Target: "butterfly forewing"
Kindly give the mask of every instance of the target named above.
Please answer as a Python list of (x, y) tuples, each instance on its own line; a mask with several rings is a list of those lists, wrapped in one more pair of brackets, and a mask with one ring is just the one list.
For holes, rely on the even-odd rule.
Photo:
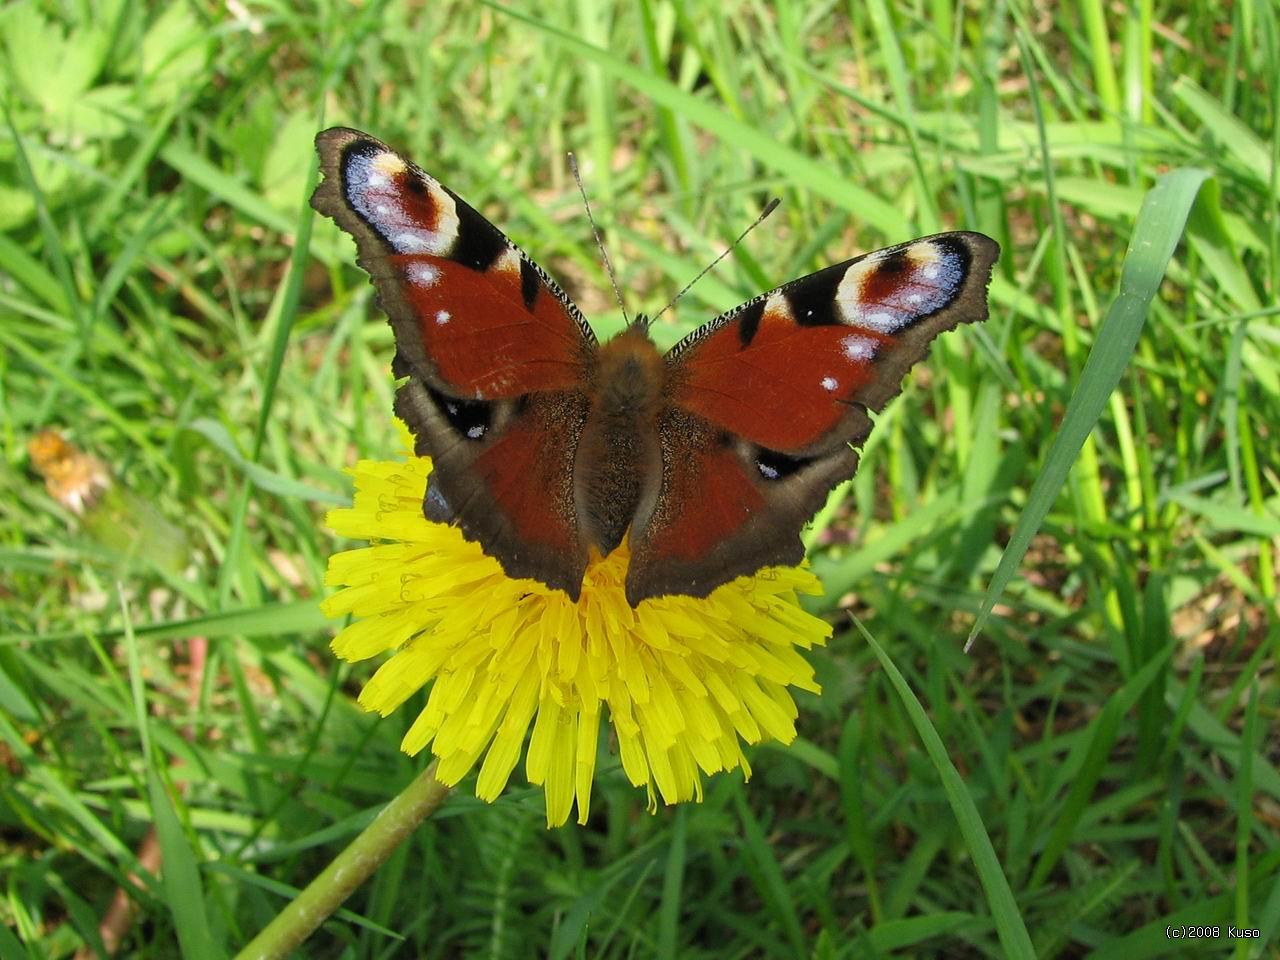
[[(380, 141), (351, 129), (333, 128), (316, 137), (325, 178), (315, 192), (312, 205), (356, 238), (360, 265), (370, 274), (397, 333), (397, 347), (413, 370), (436, 381), (435, 386), (468, 398), (499, 399), (536, 389), (567, 389), (579, 382), (586, 354), (596, 341), (587, 323), (560, 288), (496, 227), (440, 183)], [(523, 374), (518, 384), (512, 372)]]
[(678, 405), (764, 447), (784, 451), (804, 451), (830, 438), (849, 415), (851, 402), (876, 410), (899, 390), (905, 369), (924, 356), (933, 337), (961, 322), (986, 318), (985, 289), (998, 248), (981, 234), (953, 233), (924, 238), (841, 263), (784, 285), (707, 324), (676, 345), (669, 354), (677, 384), (673, 400)]

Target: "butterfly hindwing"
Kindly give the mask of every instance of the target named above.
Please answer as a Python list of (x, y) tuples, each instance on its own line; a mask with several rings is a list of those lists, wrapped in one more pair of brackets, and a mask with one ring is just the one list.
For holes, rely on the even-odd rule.
[[(433, 457), (433, 474), (425, 511), (434, 519), (457, 521), (467, 539), (478, 540), (512, 577), (530, 576), (577, 596), (587, 559), (573, 509), (573, 461), (586, 409), (580, 386), (597, 344), (588, 324), (560, 288), (498, 229), (448, 189), (381, 141), (349, 128), (332, 128), (316, 136), (323, 177), (311, 204), (356, 239), (359, 264), (369, 273), (396, 337), (395, 374), (409, 379), (397, 390), (396, 410), (415, 435), (418, 453)], [(513, 479), (537, 479), (536, 495)]]
[[(933, 338), (960, 323), (986, 319), (985, 291), (999, 247), (984, 235), (959, 232), (927, 237), (851, 260), (786, 284), (710, 322), (671, 349), (669, 402), (686, 428), (663, 435), (663, 484), (648, 516), (637, 516), (631, 538), (633, 557), (627, 588), (632, 602), (675, 590), (680, 583), (697, 584), (699, 593), (768, 565), (798, 562), (804, 553), (798, 532), (824, 502), (830, 488), (855, 472), (858, 447), (872, 428), (868, 411), (878, 411), (898, 392), (907, 369), (925, 355)], [(700, 489), (729, 507), (711, 519), (681, 507), (688, 489)], [(710, 523), (718, 530), (714, 545), (702, 553), (690, 547), (703, 541)]]
[[(771, 542), (743, 536), (768, 521), (771, 508), (766, 492), (751, 476), (750, 452), (735, 438), (703, 419), (669, 406), (659, 418), (660, 482), (656, 495), (643, 501), (630, 532), (631, 559), (626, 584), (627, 600), (634, 606), (649, 597), (676, 594), (703, 596), (735, 577), (769, 565), (797, 563), (804, 554), (787, 541)], [(745, 542), (755, 548), (748, 556), (739, 552)]]
[[(516, 401), (466, 404), (435, 394), (421, 380), (411, 377), (397, 390), (395, 411), (417, 437), (416, 453), (432, 457), (433, 466), (423, 513), (431, 520), (457, 523), (467, 539), (479, 542), (487, 554), (499, 560), (508, 576), (534, 578), (577, 599), (589, 557), (575, 511), (573, 473), (578, 441), (589, 410), (583, 394), (572, 391), (533, 394)], [(442, 412), (452, 421), (442, 421)]]

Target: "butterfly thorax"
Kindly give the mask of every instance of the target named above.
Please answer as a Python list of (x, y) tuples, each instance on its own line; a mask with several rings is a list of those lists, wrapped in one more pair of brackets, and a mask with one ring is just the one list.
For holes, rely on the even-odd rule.
[(645, 494), (642, 478), (655, 475), (653, 469), (660, 455), (657, 437), (657, 420), (662, 405), (665, 371), (663, 358), (644, 330), (631, 326), (598, 349), (588, 382), (590, 409), (575, 459), (575, 500), (584, 538), (605, 556), (618, 546), (635, 516)]
[(592, 388), (591, 399), (593, 414), (598, 411), (600, 418), (620, 425), (624, 422), (635, 423), (638, 419), (652, 422), (658, 413), (666, 370), (662, 355), (644, 330), (633, 326), (627, 328), (600, 347), (596, 355), (593, 375), (589, 378)]

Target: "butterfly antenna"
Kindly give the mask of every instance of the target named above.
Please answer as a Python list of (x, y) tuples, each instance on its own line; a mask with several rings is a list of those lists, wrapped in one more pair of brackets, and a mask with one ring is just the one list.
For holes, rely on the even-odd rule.
[(651, 319), (656, 320), (668, 310), (704, 276), (731, 253), (749, 233), (762, 223), (780, 204), (780, 198), (772, 198), (759, 215), (737, 238), (734, 242), (730, 245), (695, 277), (661, 310)]
[(568, 158), (569, 164), (583, 200), (584, 205), (600, 254), (608, 275), (625, 323), (630, 326), (631, 322), (627, 314), (613, 268), (602, 239), (600, 232), (594, 219), (580, 174), (576, 158), (573, 152), (568, 152)]

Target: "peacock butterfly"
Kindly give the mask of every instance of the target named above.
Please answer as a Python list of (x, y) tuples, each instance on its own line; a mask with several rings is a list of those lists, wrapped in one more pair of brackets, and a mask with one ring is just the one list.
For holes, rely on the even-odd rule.
[(577, 600), (592, 551), (607, 555), (629, 537), (631, 556), (625, 587), (629, 604), (669, 594), (705, 596), (718, 586), (767, 566), (800, 562), (804, 552), (799, 533), (836, 484), (855, 473), (858, 447), (873, 426), (867, 412), (881, 410), (938, 333), (987, 317), (986, 289), (1000, 247), (986, 235), (956, 231), (918, 239), (837, 264), (758, 296), (695, 330), (664, 355), (654, 346), (643, 316), (603, 345), (561, 288), (499, 230), (447, 188), (381, 141), (352, 129), (331, 128), (316, 137), (323, 175), (311, 204), (352, 236), (395, 334), (396, 413), (411, 427), (418, 453), (435, 461), (423, 509), (429, 519), (454, 523), (516, 578), (531, 577)]

